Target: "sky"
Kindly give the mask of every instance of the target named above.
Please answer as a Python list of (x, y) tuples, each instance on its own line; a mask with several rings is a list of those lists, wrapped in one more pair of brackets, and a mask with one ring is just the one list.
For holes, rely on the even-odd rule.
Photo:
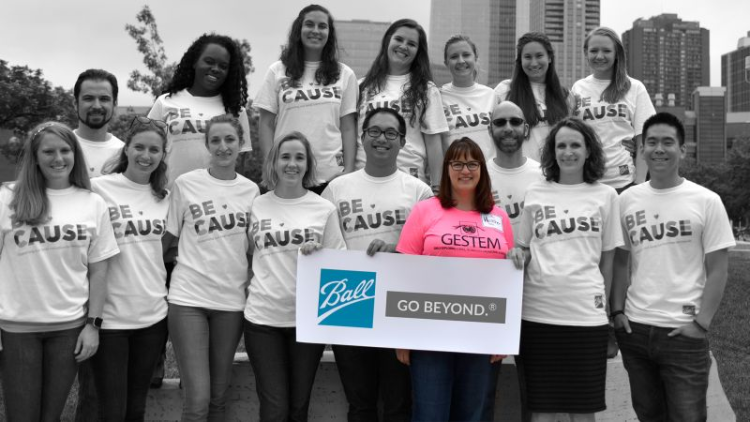
[[(125, 24), (137, 24), (135, 17), (144, 4), (148, 4), (155, 18), (169, 61), (178, 61), (189, 45), (203, 33), (211, 31), (250, 41), (255, 72), (249, 76), (250, 96), (254, 97), (270, 64), (277, 60), (293, 20), (301, 8), (312, 0), (213, 0), (209, 2), (193, 0), (62, 0), (25, 0), (4, 2), (0, 23), (0, 58), (12, 65), (23, 65), (42, 70), (46, 78), (54, 84), (71, 89), (79, 73), (88, 68), (103, 68), (115, 74), (120, 86), (119, 105), (148, 106), (154, 101), (151, 95), (133, 92), (125, 84), (132, 70), (146, 71), (134, 41), (125, 30)], [(736, 49), (738, 39), (747, 35), (750, 30), (750, 0), (601, 0), (601, 24), (612, 28), (620, 34), (631, 27), (634, 20), (664, 13), (675, 13), (684, 20), (700, 22), (701, 26), (710, 30), (711, 86), (719, 86), (721, 82), (720, 56)], [(340, 20), (361, 19), (389, 22), (408, 17), (419, 21), (429, 33), (430, 0), (315, 0), (329, 9), (335, 18)]]

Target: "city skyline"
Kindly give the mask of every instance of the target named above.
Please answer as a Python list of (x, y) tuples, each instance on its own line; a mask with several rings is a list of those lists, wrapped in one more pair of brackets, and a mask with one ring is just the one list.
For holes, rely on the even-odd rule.
[[(137, 51), (135, 43), (125, 32), (125, 24), (136, 24), (135, 16), (143, 5), (133, 2), (118, 1), (102, 3), (91, 0), (71, 0), (66, 2), (50, 3), (43, 0), (9, 3), (0, 21), (0, 37), (5, 40), (0, 47), (0, 58), (12, 65), (26, 65), (34, 69), (40, 69), (51, 83), (71, 89), (78, 73), (89, 67), (98, 67), (113, 71), (120, 82), (120, 105), (151, 105), (152, 96), (132, 92), (125, 86), (130, 72), (136, 69), (143, 71), (142, 57)], [(310, 2), (296, 0), (283, 3), (216, 1), (207, 9), (204, 3), (193, 0), (148, 2), (156, 19), (169, 61), (178, 61), (189, 44), (201, 33), (214, 31), (249, 40), (256, 73), (249, 76), (251, 98), (255, 95), (269, 65), (277, 59), (291, 23), (298, 11)], [(735, 50), (738, 39), (744, 36), (750, 28), (742, 17), (750, 15), (750, 2), (734, 0), (718, 0), (709, 4), (696, 0), (635, 0), (627, 4), (605, 1), (601, 4), (601, 24), (611, 27), (620, 34), (632, 27), (633, 21), (666, 13), (677, 13), (683, 20), (700, 22), (701, 26), (711, 31), (711, 86), (719, 86), (721, 82), (721, 55)], [(336, 0), (321, 3), (330, 9), (336, 20), (362, 19), (381, 22), (390, 22), (403, 17), (410, 17), (421, 23), (429, 33), (430, 0), (403, 1), (385, 0), (378, 2), (347, 2)], [(442, 62), (441, 58), (433, 58), (433, 62)]]

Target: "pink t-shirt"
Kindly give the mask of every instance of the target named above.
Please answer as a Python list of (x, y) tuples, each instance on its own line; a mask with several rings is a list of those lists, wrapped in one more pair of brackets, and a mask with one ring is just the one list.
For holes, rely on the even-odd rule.
[(505, 259), (507, 251), (514, 246), (511, 222), (505, 211), (495, 206), (488, 215), (475, 211), (464, 211), (456, 208), (444, 209), (436, 197), (419, 202), (415, 205), (404, 226), (397, 247), (397, 251), (404, 254), (455, 257)]

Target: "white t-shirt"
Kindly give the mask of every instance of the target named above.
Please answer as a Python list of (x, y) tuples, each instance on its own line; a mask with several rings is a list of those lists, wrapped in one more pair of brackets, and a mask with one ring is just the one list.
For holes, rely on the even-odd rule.
[[(208, 121), (215, 116), (227, 114), (223, 104), (221, 95), (210, 97), (195, 97), (186, 90), (182, 90), (172, 95), (164, 94), (158, 97), (148, 114), (149, 118), (168, 122), (168, 138), (166, 162), (168, 167), (168, 178), (170, 187), (179, 176), (192, 170), (207, 168), (210, 156), (205, 145), (205, 131)], [(244, 107), (240, 112), (238, 118), (244, 131), (242, 152), (252, 151), (248, 118)]]
[(451, 141), (465, 137), (472, 139), (481, 147), (485, 160), (489, 162), (495, 155), (495, 148), (493, 140), (488, 130), (490, 123), (492, 110), (498, 101), (494, 91), (487, 86), (476, 83), (470, 87), (456, 87), (451, 83), (447, 83), (440, 88), (443, 109), (448, 123)]
[(324, 248), (335, 249), (347, 249), (340, 229), (338, 217), (335, 206), (314, 193), (308, 192), (300, 198), (292, 199), (279, 198), (272, 190), (259, 197), (254, 204), (251, 215), (254, 249), (252, 266), (254, 273), (249, 289), (247, 302), (244, 313), (246, 319), (256, 324), (278, 327), (294, 327), (296, 323), (296, 280), (298, 251), (301, 244), (309, 240), (317, 240)]
[(499, 166), (493, 161), (488, 162), (487, 166), (491, 182), (493, 199), (498, 207), (505, 210), (511, 221), (514, 233), (518, 233), (524, 204), (524, 198), (528, 188), (532, 184), (536, 182), (543, 181), (544, 179), (539, 163), (527, 157), (525, 163), (520, 167), (513, 169), (506, 169)]
[[(428, 179), (426, 174), (426, 149), (423, 134), (438, 134), (448, 131), (448, 125), (442, 109), (442, 103), (439, 90), (432, 82), (429, 83), (426, 95), (428, 102), (423, 125), (419, 123), (421, 108), (412, 111), (416, 114), (414, 125), (410, 125), (411, 106), (402, 104), (402, 98), (409, 82), (410, 74), (397, 76), (390, 76), (386, 78), (384, 89), (373, 96), (364, 99), (358, 111), (358, 135), (357, 168), (363, 168), (366, 160), (366, 156), (361, 143), (362, 125), (367, 112), (377, 108), (391, 108), (398, 112), (406, 121), (406, 144), (399, 154), (398, 159), (398, 165), (399, 169), (427, 183)], [(440, 181), (434, 181), (435, 185)]]
[[(10, 205), (13, 195), (11, 189), (6, 185), (0, 187), (0, 293), (0, 327), (8, 331), (25, 331), (18, 329), (18, 323), (38, 324), (74, 321), (86, 316), (89, 293), (88, 264), (106, 260), (119, 252), (112, 229), (105, 201), (98, 195), (87, 190), (74, 187), (59, 190), (47, 189), (46, 194), (49, 201), (49, 222), (40, 225), (12, 227)], [(9, 328), (4, 322), (12, 324), (14, 328)]]
[(612, 250), (624, 243), (618, 219), (619, 211), (617, 194), (614, 189), (601, 183), (568, 185), (545, 181), (532, 184), (526, 193), (523, 216), (516, 239), (519, 245), (531, 248), (531, 259), (525, 274), (522, 318), (528, 321), (554, 325), (593, 326), (607, 324), (608, 318), (605, 312), (606, 301), (604, 280), (599, 267), (602, 252)]
[(137, 184), (120, 173), (116, 173), (92, 179), (92, 189), (104, 198), (109, 208), (109, 217), (113, 227), (120, 253), (109, 262), (107, 277), (107, 295), (102, 315), (104, 329), (138, 329), (148, 327), (164, 319), (167, 314), (167, 305), (166, 272), (162, 256), (161, 239), (166, 230), (166, 219), (169, 206), (169, 198), (159, 200), (153, 195), (150, 185)]
[[(546, 119), (546, 84), (540, 83), (530, 82), (531, 88), (540, 114), (543, 118), (536, 125), (530, 128), (528, 139), (524, 142), (523, 147), (524, 156), (531, 158), (537, 162), (541, 162), (541, 153), (545, 142), (551, 128)], [(495, 87), (495, 93), (500, 101), (506, 101), (510, 91), (511, 80), (503, 80)]]
[(354, 72), (347, 66), (340, 63), (340, 76), (337, 81), (328, 85), (319, 84), (315, 80), (315, 73), (321, 62), (305, 62), (304, 74), (295, 87), (291, 85), (291, 78), (286, 75), (286, 68), (280, 60), (269, 67), (264, 81), (254, 101), (254, 106), (276, 114), (276, 121), (274, 139), (278, 139), (293, 131), (299, 131), (309, 139), (317, 164), (316, 170), (319, 182), (326, 182), (343, 171), (343, 165), (337, 161), (337, 156), (342, 150), (342, 135), (340, 129), (340, 118), (356, 111), (358, 87)]
[(413, 206), (418, 202), (433, 196), (429, 186), (423, 182), (400, 171), (385, 177), (374, 177), (367, 174), (363, 169), (333, 180), (322, 193), (322, 197), (330, 201), (337, 207), (343, 235), (349, 250), (366, 250), (370, 243), (376, 238), (395, 245), (398, 241), (401, 230)]
[(101, 176), (103, 167), (106, 162), (118, 154), (124, 145), (123, 141), (108, 132), (106, 141), (101, 142), (89, 140), (81, 137), (76, 129), (74, 131), (83, 152), (87, 165), (88, 172), (90, 178)]
[(655, 189), (647, 182), (626, 190), (620, 198), (621, 208), (621, 222), (625, 240), (625, 249), (631, 250), (631, 284), (628, 290), (625, 311), (629, 319), (640, 323), (663, 327), (674, 327), (691, 322), (701, 310), (702, 296), (706, 280), (704, 258), (706, 254), (735, 246), (735, 242), (727, 214), (719, 196), (713, 192), (685, 179), (680, 185), (667, 189)]
[(590, 75), (586, 78), (576, 81), (571, 90), (576, 96), (576, 107), (574, 115), (593, 127), (600, 138), (604, 150), (606, 162), (606, 172), (600, 182), (616, 188), (621, 188), (633, 182), (635, 175), (635, 167), (630, 154), (622, 144), (622, 139), (633, 138), (641, 134), (643, 125), (648, 118), (653, 115), (655, 111), (645, 86), (639, 81), (630, 77), (631, 87), (624, 97), (616, 103), (612, 104), (600, 99), (602, 94), (609, 84), (610, 80), (599, 80)]
[(238, 174), (234, 180), (222, 180), (212, 177), (206, 169), (198, 169), (180, 176), (174, 184), (167, 221), (167, 231), (179, 238), (177, 263), (171, 277), (168, 301), (181, 306), (198, 307), (223, 311), (241, 311), (245, 303), (248, 261), (246, 255), (249, 244), (249, 215), (254, 202), (259, 194), (259, 188), (255, 183)]

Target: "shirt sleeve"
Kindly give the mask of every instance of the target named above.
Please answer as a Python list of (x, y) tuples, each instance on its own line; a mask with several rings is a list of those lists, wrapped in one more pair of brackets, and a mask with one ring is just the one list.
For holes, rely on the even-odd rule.
[(353, 71), (348, 66), (341, 64), (342, 71), (341, 75), (346, 78), (342, 82), (342, 95), (340, 107), (340, 116), (342, 117), (357, 111), (357, 105), (358, 85), (356, 77)]
[(271, 65), (266, 73), (263, 83), (254, 101), (254, 106), (275, 114), (278, 114), (279, 109), (278, 98), (280, 87), (277, 81), (275, 69), (276, 63)]
[(149, 111), (147, 117), (153, 120), (164, 120), (162, 97), (157, 98), (152, 107)]
[(494, 90), (496, 98), (496, 104), (506, 100), (508, 96), (510, 89), (511, 80), (507, 79), (502, 81), (496, 86)]
[(614, 189), (608, 189), (608, 200), (603, 208), (602, 217), (604, 221), (602, 221), (603, 230), (602, 239), (602, 251), (608, 251), (624, 245), (623, 237), (623, 233), (620, 222), (619, 201), (618, 195)]
[(655, 110), (645, 86), (638, 80), (638, 83), (635, 101), (635, 111), (632, 124), (633, 124), (635, 136), (642, 134), (642, 129), (644, 124), (647, 119), (656, 113)]
[(397, 246), (396, 250), (401, 253), (413, 255), (422, 255), (424, 250), (424, 236), (425, 232), (423, 224), (423, 211), (425, 207), (425, 201), (415, 205), (412, 211), (409, 215), (402, 229)]
[(713, 193), (706, 204), (706, 221), (702, 237), (702, 241), (705, 254), (719, 250), (735, 246), (736, 244), (728, 216), (719, 196)]
[(341, 230), (337, 209), (334, 208), (329, 212), (325, 226), (323, 235), (322, 244), (323, 248), (346, 250), (347, 248)]
[(238, 117), (239, 123), (243, 130), (243, 146), (239, 152), (247, 152), (252, 151), (252, 143), (250, 135), (249, 117), (246, 110), (243, 106), (240, 111)]
[(439, 90), (434, 84), (430, 84), (427, 94), (427, 106), (425, 114), (424, 122), (422, 125), (421, 131), (426, 134), (436, 134), (449, 131), (449, 129), (442, 105), (442, 101)]
[(514, 237), (515, 243), (522, 247), (529, 248), (532, 236), (533, 226), (533, 206), (528, 206), (529, 193), (528, 191), (524, 201), (527, 206), (524, 206), (517, 233), (514, 233)]
[(419, 188), (417, 198), (416, 197), (417, 202), (419, 202), (433, 197), (434, 195), (432, 189), (425, 183), (420, 180), (415, 178), (416, 181), (419, 182)]
[(508, 246), (508, 250), (505, 251), (507, 255), (507, 251), (514, 247), (515, 243), (514, 242), (514, 236), (512, 224), (509, 217), (505, 211), (501, 211), (500, 216), (501, 214), (503, 225), (504, 235), (506, 242)]
[(119, 253), (119, 249), (117, 245), (107, 206), (105, 202), (99, 195), (92, 192), (91, 195), (94, 197), (97, 216), (97, 227), (96, 232), (93, 236), (88, 248), (88, 263), (95, 263), (103, 261)]
[(182, 199), (181, 187), (178, 179), (174, 184), (170, 200), (170, 204), (167, 216), (167, 226), (166, 231), (178, 238), (180, 235), (183, 222), (183, 209), (184, 205)]

